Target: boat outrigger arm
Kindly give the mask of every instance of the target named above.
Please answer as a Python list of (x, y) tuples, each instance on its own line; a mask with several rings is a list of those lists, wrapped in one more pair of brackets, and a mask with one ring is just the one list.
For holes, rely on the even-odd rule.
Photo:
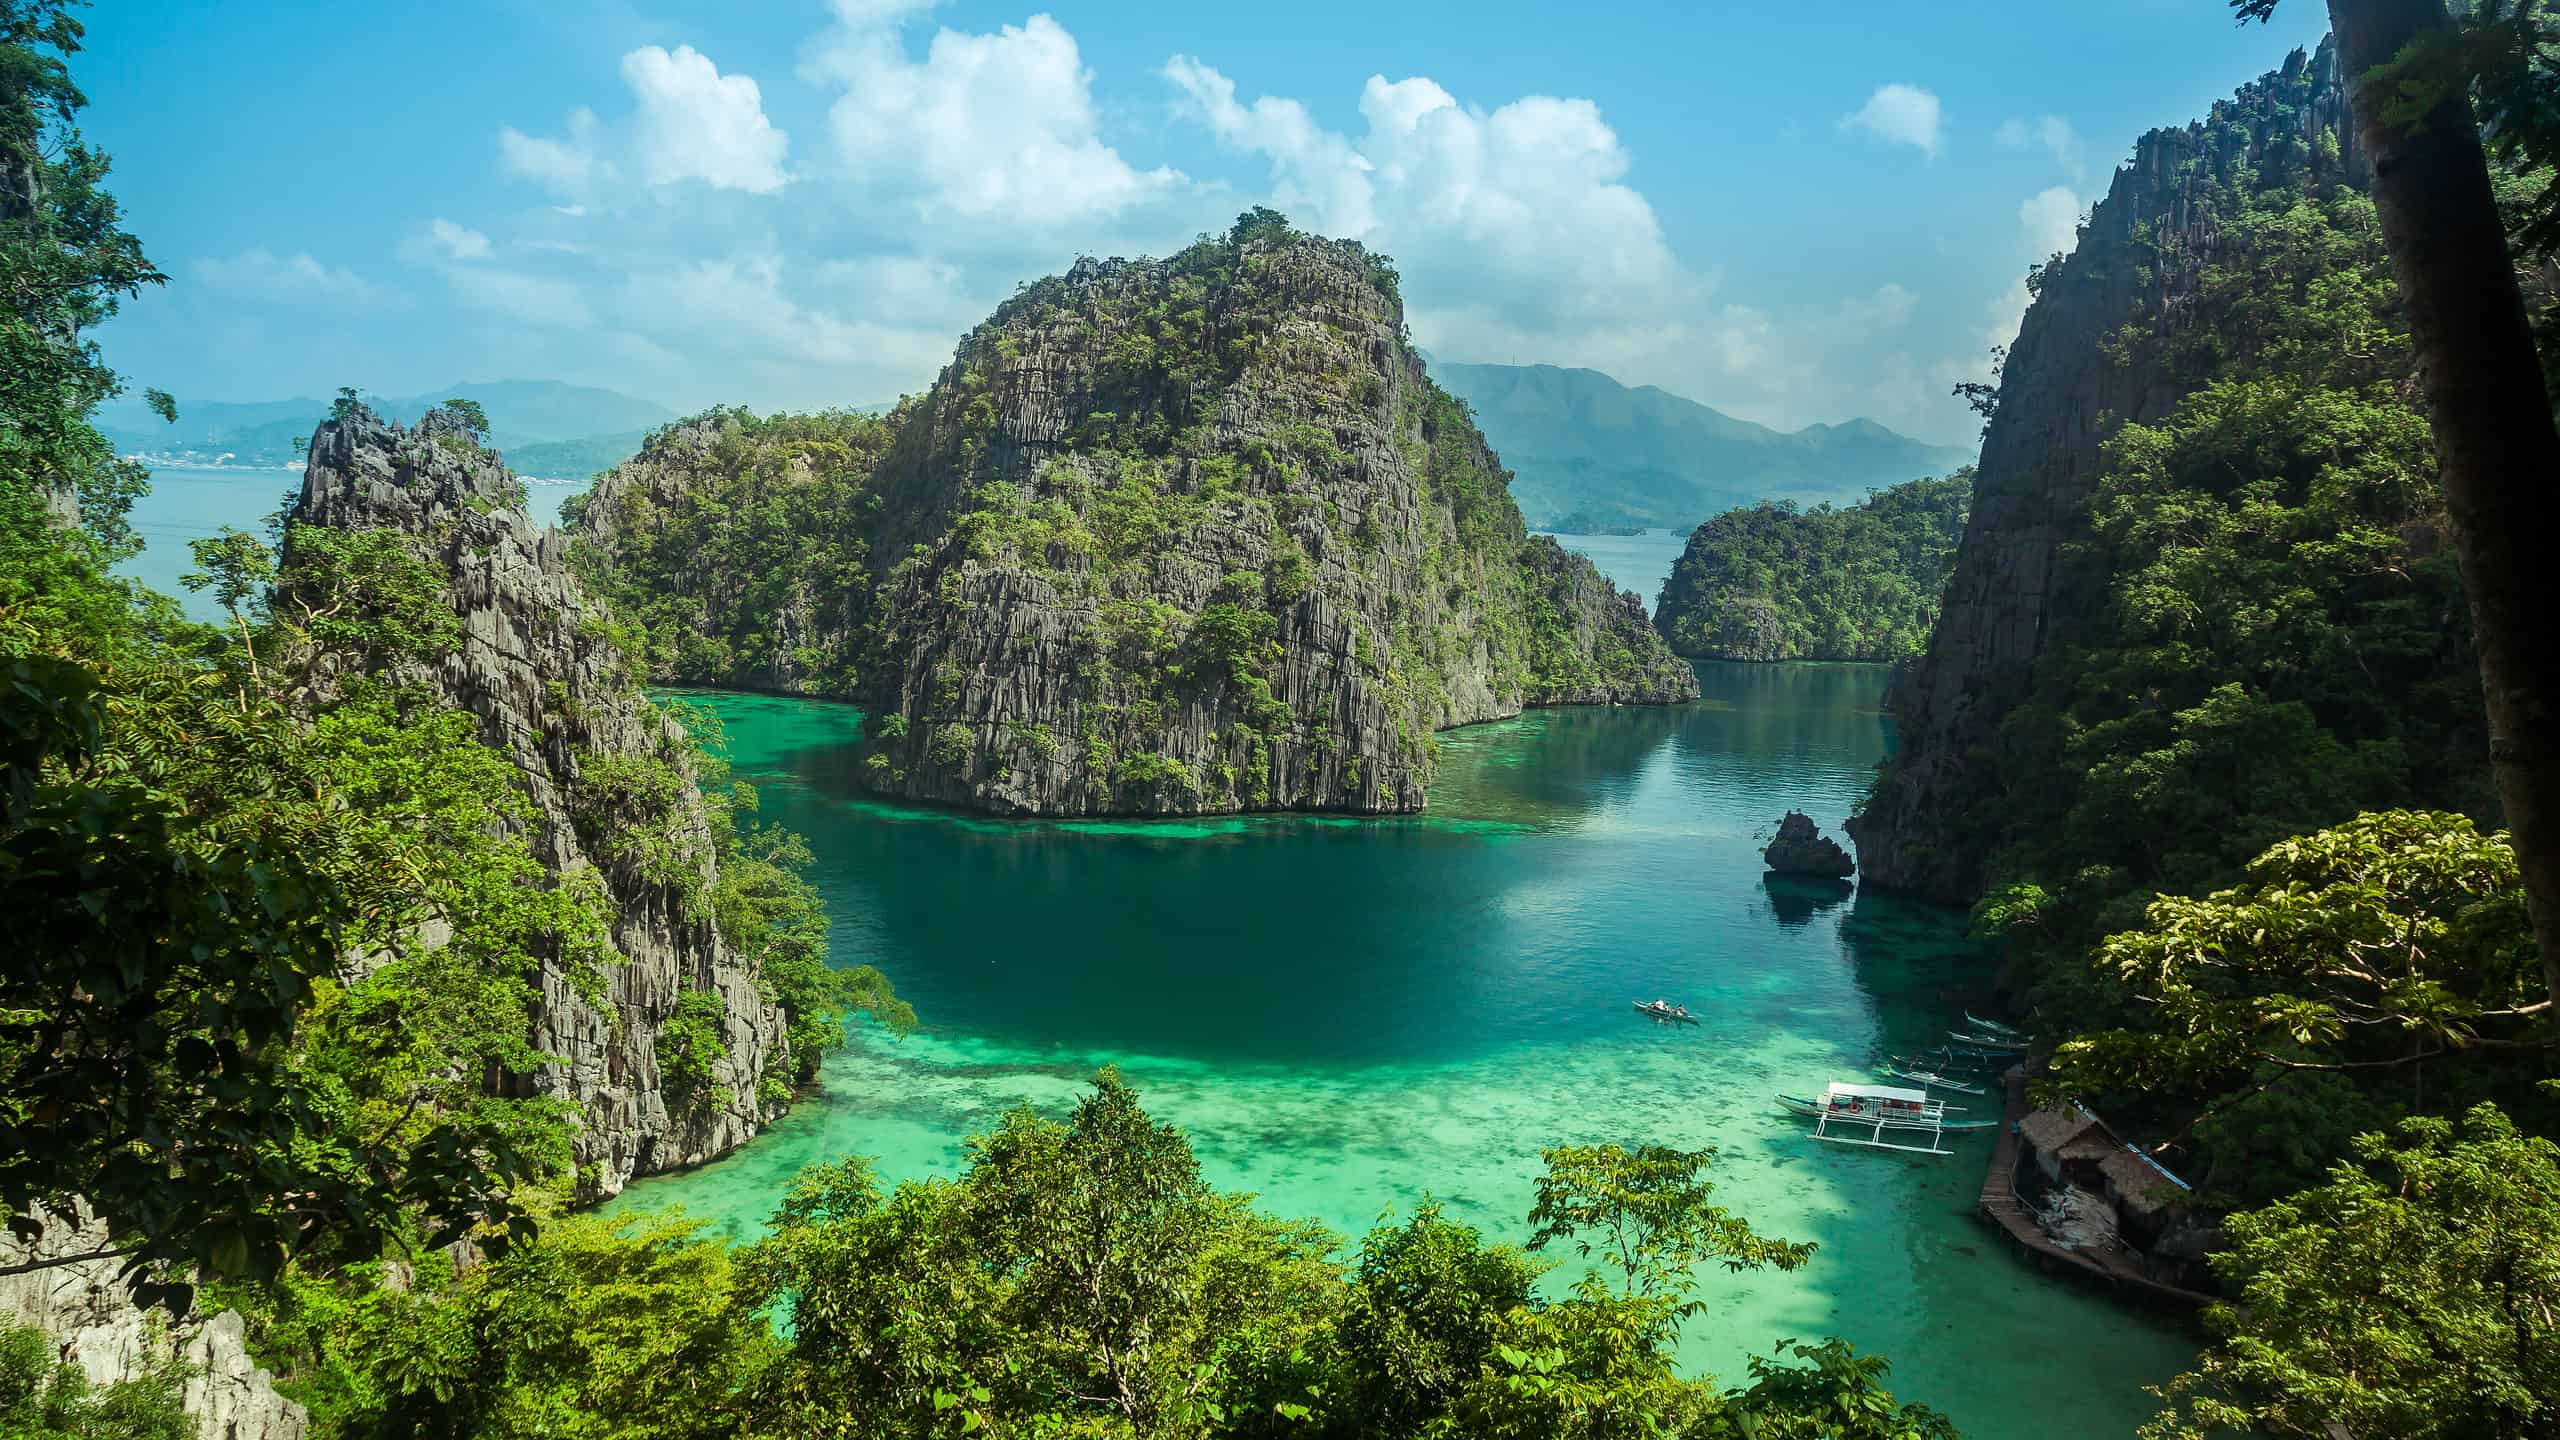
[[(1814, 1126), (1814, 1138), (1831, 1142), (1915, 1153), (1951, 1154), (1941, 1143), (1946, 1127), (1946, 1104), (1930, 1099), (1924, 1090), (1882, 1086), (1854, 1085), (1836, 1081), (1829, 1083)], [(1926, 1144), (1896, 1143), (1902, 1138), (1926, 1140)], [(1897, 1140), (1887, 1140), (1889, 1131)]]

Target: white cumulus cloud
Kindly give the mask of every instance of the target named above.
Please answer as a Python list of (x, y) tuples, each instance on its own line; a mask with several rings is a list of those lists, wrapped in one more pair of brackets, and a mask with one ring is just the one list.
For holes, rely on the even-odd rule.
[[(2083, 203), (2069, 187), (2059, 186), (2047, 188), (2022, 202), (2017, 213), (2030, 263), (2043, 264), (2057, 253), (2068, 254), (2076, 247)], [(1989, 306), (1989, 321), (1983, 334), (1987, 347), (2007, 347), (2016, 338), (2021, 320), (2032, 299), (2022, 275)]]
[(2020, 222), (2028, 237), (2033, 255), (2039, 263), (2056, 252), (2067, 253), (2074, 248), (2082, 207), (2081, 201), (2068, 186), (2054, 186), (2041, 191), (2021, 204), (2019, 211)]
[(537, 137), (506, 126), (499, 131), (500, 166), (505, 173), (566, 193), (577, 193), (599, 177), (603, 166), (598, 154), (602, 125), (594, 111), (583, 106), (573, 109), (567, 120), (568, 135), (559, 138)]
[(401, 243), (401, 256), (415, 263), (460, 262), (488, 259), (493, 253), (493, 247), (486, 234), (440, 216), (430, 220)]
[(2013, 117), (2003, 122), (1994, 135), (1996, 142), (2005, 147), (2021, 149), (2033, 147), (2045, 150), (2075, 181), (2086, 174), (2086, 165), (2076, 131), (2065, 117), (2048, 114), (2033, 118)]
[(1175, 56), (1161, 72), (1177, 93), (1177, 112), (1204, 125), (1224, 146), (1262, 156), (1270, 165), (1272, 201), (1303, 228), (1370, 243), (1392, 255), (1404, 271), (1418, 329), (1435, 345), (1471, 348), (1488, 358), (1563, 338), (1581, 363), (1601, 363), (1608, 347), (1650, 347), (1667, 312), (1705, 289), (1675, 260), (1648, 200), (1625, 182), (1632, 160), (1593, 101), (1529, 95), (1488, 111), (1461, 102), (1432, 79), (1369, 77), (1358, 104), (1366, 127), (1357, 138), (1324, 129), (1301, 101), (1279, 96), (1243, 101), (1231, 79), (1194, 57)]
[(305, 251), (281, 256), (264, 247), (251, 247), (229, 257), (201, 257), (190, 262), (189, 273), (208, 289), (252, 299), (285, 304), (323, 304), (345, 307), (366, 308), (396, 304), (397, 297), (345, 267), (327, 265)]
[(1890, 83), (1877, 88), (1860, 109), (1841, 118), (1841, 128), (1862, 130), (1886, 142), (1916, 147), (1934, 159), (1940, 152), (1942, 141), (1942, 118), (1940, 97), (1927, 89), (1904, 83)]
[(1091, 82), (1074, 37), (1046, 13), (986, 34), (939, 29), (919, 60), (910, 56), (899, 29), (916, 7), (877, 0), (837, 0), (838, 23), (812, 52), (811, 76), (843, 90), (829, 112), (837, 160), (850, 182), (898, 193), (926, 218), (992, 219), (1042, 228), (1115, 215), (1181, 185), (1183, 177), (1169, 168), (1138, 169), (1101, 138)]
[(651, 185), (699, 180), (716, 187), (765, 194), (781, 189), (790, 179), (782, 167), (788, 139), (764, 114), (758, 82), (745, 74), (722, 74), (711, 59), (687, 45), (670, 52), (655, 45), (629, 51), (622, 59), (622, 74), (637, 102), (632, 141), (640, 172)]

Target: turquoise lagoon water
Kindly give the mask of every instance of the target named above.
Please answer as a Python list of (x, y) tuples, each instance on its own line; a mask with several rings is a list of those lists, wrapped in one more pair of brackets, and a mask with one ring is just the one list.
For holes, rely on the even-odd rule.
[[(762, 787), (765, 815), (810, 837), (841, 963), (879, 964), (926, 1021), (904, 1041), (869, 1033), (827, 1063), (820, 1093), (733, 1158), (632, 1187), (620, 1208), (679, 1204), (741, 1238), (753, 1236), (799, 1166), (850, 1153), (873, 1155), (890, 1178), (956, 1171), (963, 1138), (1018, 1104), (1062, 1115), (1096, 1066), (1117, 1062), (1155, 1113), (1186, 1126), (1212, 1180), (1353, 1235), (1430, 1194), (1494, 1235), (1523, 1239), (1540, 1145), (1618, 1141), (1717, 1146), (1719, 1197), (1767, 1231), (1821, 1245), (1797, 1275), (1709, 1276), (1710, 1311), (1690, 1327), (1683, 1362), (1734, 1380), (1773, 1340), (1839, 1334), (1894, 1359), (1896, 1391), (1947, 1410), (1977, 1440), (2051, 1436), (2064, 1404), (2074, 1433), (2125, 1434), (2150, 1411), (2140, 1387), (2169, 1377), (2193, 1352), (2183, 1335), (2033, 1272), (1969, 1214), (1991, 1140), (1952, 1141), (1955, 1156), (1930, 1159), (1816, 1144), (1769, 1096), (1863, 1075), (1880, 1049), (1929, 1043), (1984, 992), (1983, 966), (1949, 915), (1882, 896), (1799, 889), (1766, 879), (1755, 850), (1791, 805), (1836, 828), (1886, 747), (1878, 668), (1706, 665), (1702, 703), (1670, 709), (1556, 710), (1450, 733), (1429, 817), (1023, 825), (893, 808), (862, 799), (853, 781), (854, 710), (767, 697), (690, 696), (721, 717), (733, 763)], [(1684, 1000), (1706, 1023), (1664, 1028), (1629, 1007), (1655, 995)]]

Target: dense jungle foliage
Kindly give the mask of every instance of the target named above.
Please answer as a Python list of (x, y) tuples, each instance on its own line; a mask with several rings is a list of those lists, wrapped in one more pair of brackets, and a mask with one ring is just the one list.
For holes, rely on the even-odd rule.
[[(2156, 1017), (2113, 968), (2089, 960), (2103, 936), (2141, 928), (2155, 896), (2202, 896), (2238, 883), (2269, 847), (2369, 812), (2421, 806), (2492, 820), (2479, 683), (2425, 415), (2408, 382), (2412, 355), (2371, 200), (2347, 182), (2333, 144), (2280, 125), (2253, 143), (2249, 115), (2224, 114), (2194, 161), (2220, 240), (2200, 265), (2154, 234), (2149, 265), (2194, 268), (2179, 315), (2132, 325), (2108, 342), (2118, 364), (2153, 368), (2189, 395), (2156, 422), (2121, 426), (2057, 567), (2058, 607), (2022, 702), (2006, 715), (1959, 829), (1989, 853), (1993, 883), (1978, 918), (2011, 942), (2019, 986), (2057, 1032), (2144, 1027)], [(2189, 1163), (2215, 1194), (2259, 1202), (2315, 1182), (2349, 1134), (2409, 1109), (2408, 1077), (2338, 1076), (2318, 1105), (2280, 1090), (2257, 1104), (2284, 1110), (2218, 1115), (2196, 1131)], [(2289, 1160), (2262, 1133), (2296, 1119), (2324, 1129)], [(2305, 73), (2271, 79), (2270, 107), (2302, 103)], [(2430, 1075), (2425, 1109), (2458, 1104), (2444, 1077)]]
[[(506, 1080), (556, 1062), (528, 1041), (544, 967), (591, 995), (619, 962), (604, 890), (591, 873), (560, 878), (532, 851), (521, 775), (464, 714), (396, 675), (451, 646), (460, 628), (440, 571), (413, 536), (302, 525), (280, 512), (263, 538), (235, 531), (198, 543), (191, 584), (211, 591), (230, 623), (206, 627), (109, 571), (135, 545), (123, 516), (147, 477), (111, 454), (87, 417), (120, 384), (80, 335), (157, 278), (100, 185), (106, 166), (71, 127), (81, 101), (64, 65), (81, 33), (64, 6), (39, 2), (0, 9), (0, 140), (10, 192), (0, 235), (0, 345), (12, 359), (0, 395), (0, 902), (15, 928), (0, 962), (0, 1208), (20, 1240), (76, 1216), (104, 1225), (103, 1258), (125, 1260), (138, 1297), (184, 1313), (197, 1286), (314, 1282), (397, 1250), (526, 1234), (573, 1195), (570, 1107)], [(706, 815), (725, 866), (704, 908), (765, 963), (765, 981), (807, 1048), (768, 1082), (785, 1102), (855, 1005), (905, 1018), (874, 973), (830, 968), (804, 848), (743, 818), (752, 793), (719, 785), (717, 764), (679, 754), (646, 779), (665, 788), (715, 784)], [(463, 404), (438, 413), (438, 441), (471, 446), (485, 418)]]
[(1768, 502), (1716, 516), (1694, 530), (1660, 593), (1654, 623), (1675, 652), (1690, 657), (1756, 661), (1798, 660), (1893, 661), (1917, 654), (1927, 642), (1969, 513), (1972, 473), (1965, 469), (1943, 479), (1916, 480), (1876, 492), (1856, 507), (1800, 509), (1791, 502)]
[[(2058, 563), (2047, 640), (1960, 803), (1959, 836), (1989, 855), (1993, 882), (1976, 921), (2008, 942), (2014, 984), (2058, 1045), (2038, 1093), (2087, 1099), (2159, 1146), (2198, 1186), (2191, 1208), (2223, 1217), (2212, 1267), (2234, 1303), (2209, 1314), (2217, 1338), (2148, 1435), (2527, 1435), (2547, 1433), (2559, 1385), (2542, 1317), (2560, 1295), (2543, 1239), (2560, 1208), (2547, 991), (2516, 861), (2488, 780), (2481, 682), (2410, 336), (2372, 201), (2352, 184), (2332, 133), (2304, 122), (2313, 72), (2296, 60), (2246, 103), (2218, 109), (2184, 178), (2202, 186), (2182, 235), (2146, 226), (2131, 257), (2136, 285), (2177, 300), (2107, 340), (2108, 357), (2186, 395), (2157, 420), (2118, 428)], [(2537, 331), (2553, 318), (2546, 270), (2521, 270)], [(2532, 212), (2544, 175), (2500, 179), (2519, 223)]]
[(725, 406), (653, 432), (624, 470), (631, 482), (580, 493), (563, 504), (563, 524), (577, 536), (579, 572), (638, 636), (637, 649), (653, 677), (675, 683), (785, 689), (805, 693), (848, 694), (854, 689), (871, 594), (866, 523), (880, 508), (867, 483), (894, 435), (897, 420), (844, 411), (762, 417)]
[[(1379, 1226), (1346, 1255), (1340, 1237), (1209, 1188), (1182, 1132), (1152, 1120), (1114, 1072), (1104, 1071), (1064, 1123), (1019, 1110), (970, 1142), (963, 1174), (883, 1188), (859, 1158), (809, 1168), (784, 1194), (766, 1238), (736, 1250), (679, 1215), (561, 1219), (495, 1261), (459, 1271), (440, 1253), (353, 1297), (342, 1287), (290, 1284), (254, 1310), (258, 1337), (331, 1436), (1474, 1437), (1801, 1437), (1807, 1440), (1949, 1440), (1954, 1430), (1926, 1407), (1898, 1405), (1882, 1387), (1885, 1365), (1838, 1342), (1781, 1345), (1736, 1389), (1674, 1373), (1668, 1347), (1707, 1300), (1698, 1271), (1820, 1263), (1811, 1248), (1760, 1235), (1713, 1201), (1709, 1153), (1609, 1146), (1548, 1150), (1527, 1249), (1490, 1241), (1430, 1203)], [(1571, 1286), (1540, 1285), (1547, 1250), (1569, 1249), (1590, 1262)]]

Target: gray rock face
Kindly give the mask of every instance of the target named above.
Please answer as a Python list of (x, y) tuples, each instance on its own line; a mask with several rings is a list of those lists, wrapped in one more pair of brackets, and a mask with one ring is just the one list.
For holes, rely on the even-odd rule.
[[(522, 511), (522, 485), (469, 439), (428, 419), (413, 431), (361, 413), (322, 424), (313, 437), (295, 523), (346, 529), (388, 528), (413, 538), (448, 577), (444, 595), (463, 622), (461, 644), (428, 664), (395, 666), (392, 679), (421, 686), (478, 718), (480, 739), (512, 760), (535, 807), (534, 850), (557, 875), (596, 870), (610, 895), (614, 942), (627, 961), (607, 974), (603, 1004), (589, 1003), (561, 967), (546, 966), (531, 1027), (533, 1046), (560, 1061), (534, 1075), (503, 1078), (509, 1094), (545, 1093), (575, 1103), (585, 1120), (574, 1150), (584, 1199), (615, 1194), (634, 1176), (696, 1164), (732, 1150), (758, 1132), (758, 1076), (785, 1042), (784, 1016), (759, 995), (755, 965), (728, 945), (708, 915), (674, 884), (595, 854), (596, 838), (620, 825), (653, 824), (670, 837), (698, 896), (716, 881), (717, 861), (698, 792), (686, 787), (666, 814), (636, 815), (591, 780), (591, 771), (608, 758), (649, 756), (681, 765), (687, 752), (680, 729), (641, 701), (601, 610), (567, 568), (564, 536), (536, 528)], [(659, 1028), (686, 989), (714, 991), (727, 1003), (727, 1057), (699, 1103), (671, 1106), (660, 1079), (654, 1044)], [(335, 679), (325, 660), (317, 683)]]
[(1772, 842), (1764, 850), (1764, 862), (1771, 870), (1783, 873), (1847, 878), (1856, 868), (1855, 862), (1838, 843), (1822, 835), (1816, 822), (1802, 813), (1792, 810), (1785, 815)]
[[(93, 1384), (105, 1386), (156, 1371), (174, 1360), (190, 1368), (182, 1400), (201, 1440), (302, 1440), (310, 1428), (304, 1407), (276, 1393), (270, 1373), (256, 1365), (243, 1344), (243, 1320), (237, 1312), (193, 1316), (173, 1328), (164, 1313), (136, 1308), (120, 1278), (121, 1262), (107, 1258), (0, 1277), (0, 1316), (38, 1327), (56, 1342), (63, 1357), (78, 1362)], [(0, 1233), (0, 1263), (15, 1264), (107, 1248), (112, 1244), (105, 1226), (93, 1222), (82, 1227), (53, 1222), (33, 1249)]]
[[(1848, 823), (1865, 881), (1962, 904), (1978, 893), (1984, 848), (1953, 813), (2001, 720), (2025, 690), (2028, 664), (2044, 651), (2054, 622), (2097, 603), (2099, 581), (2073, 572), (2065, 552), (2100, 469), (2102, 443), (2127, 421), (2157, 421), (2188, 393), (2194, 382), (2155, 365), (2119, 363), (2110, 348), (2130, 326), (2147, 337), (2175, 334), (2188, 313), (2198, 273), (2217, 258), (2223, 240), (2205, 195), (2218, 170), (2294, 136), (2310, 141), (2314, 162), (2355, 184), (2366, 174), (2329, 41), (2313, 57), (2294, 52), (2283, 70), (2216, 104), (2210, 121), (2144, 135), (2065, 258), (2048, 268), (2006, 361), (1975, 480), (1973, 506), (1926, 655), (1897, 679), (1890, 702), (1900, 743), (1862, 814)], [(2308, 80), (2308, 104), (2273, 104), (2270, 93)]]
[[(1696, 697), (1695, 675), (1653, 635), (1637, 598), (1615, 591), (1588, 562), (1526, 532), (1498, 459), (1406, 342), (1397, 294), (1359, 245), (1271, 233), (1204, 243), (1166, 261), (1091, 261), (1029, 287), (966, 339), (931, 391), (899, 412), (888, 452), (854, 490), (865, 524), (827, 543), (867, 565), (874, 592), (850, 599), (798, 591), (757, 622), (764, 669), (729, 678), (808, 692), (807, 655), (860, 655), (851, 694), (873, 714), (865, 784), (903, 798), (1015, 815), (1176, 814), (1264, 809), (1411, 811), (1423, 807), (1438, 730), (1552, 704), (1668, 703)], [(583, 514), (581, 535), (609, 560), (634, 526), (676, 512), (687, 467), (705, 484), (736, 483), (699, 469), (706, 446), (673, 435), (604, 480)], [(660, 588), (682, 597), (710, 633), (734, 632), (736, 586), (661, 562)]]

